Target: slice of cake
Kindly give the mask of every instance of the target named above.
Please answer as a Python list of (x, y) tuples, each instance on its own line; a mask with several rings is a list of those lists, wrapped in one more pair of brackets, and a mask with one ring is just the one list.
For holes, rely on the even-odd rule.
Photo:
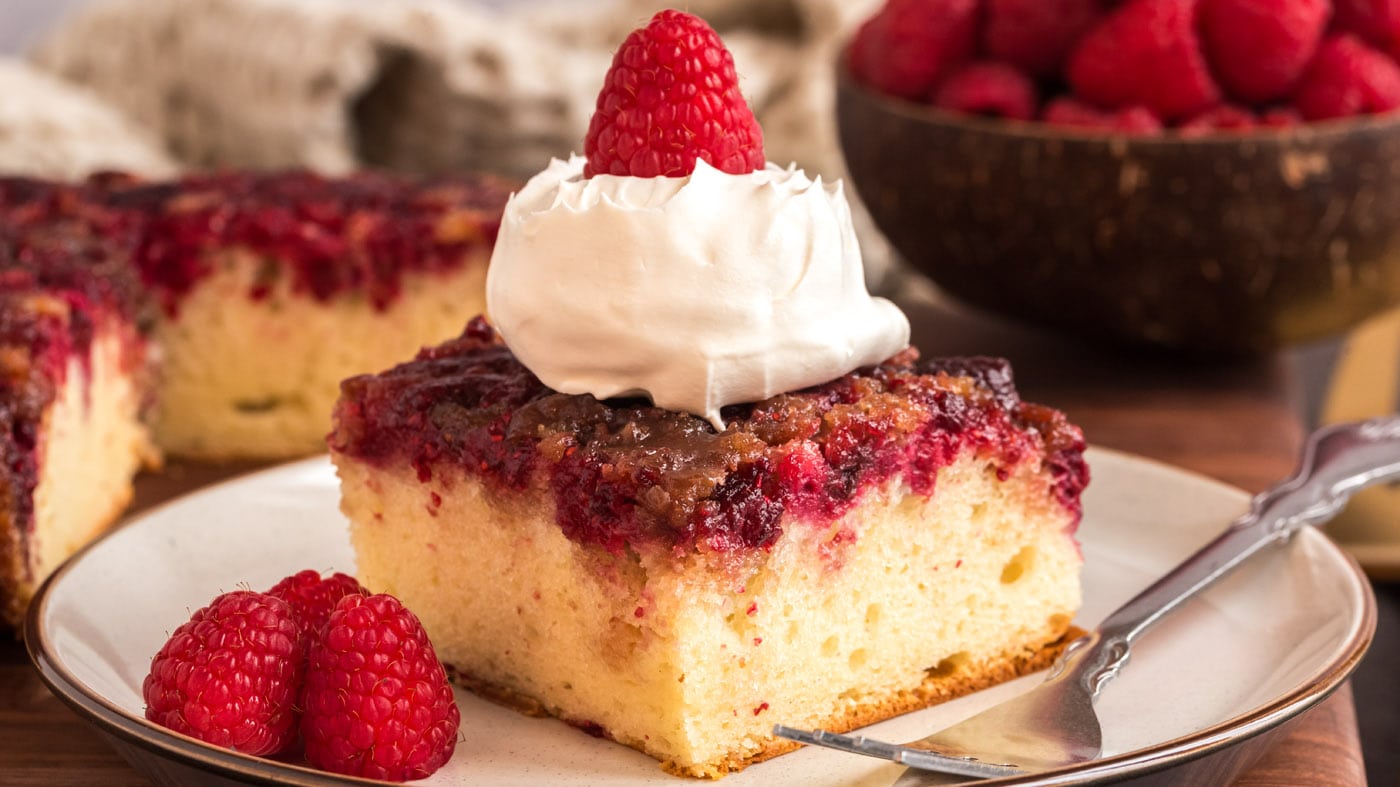
[(913, 350), (822, 385), (723, 410), (723, 432), (697, 416), (652, 407), (644, 401), (557, 394), (521, 365), (483, 320), (475, 321), (457, 338), (385, 373), (346, 380), (330, 440), (363, 583), (397, 595), (422, 618), (442, 658), (468, 686), (559, 718), (646, 752), (680, 775), (715, 776), (796, 747), (770, 735), (774, 723), (843, 731), (999, 682), (1048, 664), (1061, 645), (1080, 600), (1080, 556), (1073, 534), (1087, 477), (1081, 432), (1055, 410), (1019, 401), (1006, 363), (987, 359), (918, 360)]
[(24, 230), (0, 220), (0, 461), (0, 622), (17, 626), (36, 587), (57, 565), (112, 523), (131, 499), (133, 477), (140, 466), (159, 460), (140, 416), (147, 405), (150, 346), (144, 331), (150, 324), (137, 278), (121, 253), (77, 226)]
[(106, 200), (120, 212), (134, 211), (145, 225), (134, 257), (144, 280), (158, 295), (165, 314), (156, 332), (164, 357), (155, 435), (169, 453), (205, 459), (276, 458), (320, 452), (341, 379), (385, 366), (457, 333), (463, 321), (483, 308), (487, 265), (508, 187), (494, 179), (461, 177), (426, 183), (369, 172), (330, 180), (303, 171), (270, 175), (227, 174), (111, 191)]
[(344, 383), (330, 442), (363, 583), (396, 594), (422, 618), (442, 657), (466, 684), (650, 753), (674, 773), (713, 777), (796, 746), (772, 737), (773, 724), (846, 730), (1028, 672), (1056, 655), (1078, 606), (1080, 557), (1073, 535), (1086, 476), (1081, 433), (1054, 410), (1020, 402), (1005, 364), (981, 358), (918, 363), (907, 320), (894, 304), (868, 294), (843, 188), (764, 161), (761, 132), (740, 93), (732, 58), (712, 29), (691, 14), (663, 10), (624, 40), (606, 77), (581, 157), (553, 162), (507, 204), (486, 287), (494, 328), (478, 319), (459, 337), (383, 374)]
[(463, 322), (483, 308), (485, 269), (509, 187), (493, 178), (467, 175), (421, 182), (365, 172), (340, 179), (288, 171), (268, 174), (226, 173), (154, 184), (114, 173), (71, 184), (16, 177), (0, 178), (0, 414), (4, 421), (4, 464), (0, 472), (0, 622), (18, 623), (38, 581), (117, 517), (131, 497), (131, 479), (139, 465), (156, 457), (145, 422), (153, 422), (155, 441), (167, 452), (206, 459), (279, 458), (321, 451), (341, 379), (383, 367), (458, 332)]
[(510, 185), (489, 177), (466, 175), (422, 181), (369, 172), (331, 179), (303, 171), (262, 174), (226, 172), (152, 184), (113, 174), (61, 189), (15, 178), (0, 183), (0, 212), (27, 226), (63, 223), (83, 225), (126, 253), (162, 309), (154, 336), (163, 357), (154, 427), (157, 441), (169, 453), (201, 459), (275, 459), (321, 451), (340, 379), (383, 367), (457, 333), (464, 321), (484, 308), (485, 270)]

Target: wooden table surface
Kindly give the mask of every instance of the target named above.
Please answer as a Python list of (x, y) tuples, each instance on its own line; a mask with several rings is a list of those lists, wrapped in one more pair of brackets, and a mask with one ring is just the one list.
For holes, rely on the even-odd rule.
[[(1156, 458), (1255, 491), (1290, 472), (1303, 434), (1294, 371), (1283, 357), (1210, 366), (1084, 349), (1073, 344), (970, 315), (960, 314), (916, 295), (902, 303), (914, 324), (915, 340), (927, 354), (996, 354), (1012, 359), (1024, 397), (1060, 407), (1083, 427), (1091, 443)], [(17, 642), (0, 643), (0, 783), (7, 785), (101, 785), (107, 787), (149, 784), (110, 750), (82, 721), (46, 691)], [(1289, 723), (1254, 767), (1234, 782), (1238, 785), (1359, 785), (1365, 782), (1352, 693), (1346, 684), (1326, 701)], [(167, 475), (140, 479), (137, 505), (142, 507), (238, 470), (175, 466)]]

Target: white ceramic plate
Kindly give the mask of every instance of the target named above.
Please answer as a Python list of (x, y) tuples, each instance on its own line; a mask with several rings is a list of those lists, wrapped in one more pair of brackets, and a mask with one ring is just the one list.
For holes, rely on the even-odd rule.
[[(204, 490), (150, 512), (86, 550), (50, 578), (31, 608), (26, 632), (32, 658), (55, 693), (96, 724), (133, 762), (167, 784), (203, 776), (255, 782), (319, 784), (354, 782), (303, 768), (224, 752), (144, 722), (140, 687), (151, 657), (174, 628), (218, 593), (244, 584), (260, 589), (303, 567), (354, 571), (354, 560), (338, 505), (338, 485), (327, 459), (319, 458), (273, 469)], [(1287, 546), (1258, 557), (1152, 631), (1135, 651), (1131, 664), (1098, 702), (1105, 732), (1105, 758), (1072, 770), (1019, 781), (1039, 784), (1085, 783), (1140, 775), (1232, 747), (1287, 720), (1320, 700), (1352, 671), (1374, 630), (1374, 600), (1357, 566), (1320, 534), (1309, 529)], [(1085, 604), (1077, 623), (1088, 628), (1211, 537), (1248, 504), (1243, 492), (1192, 474), (1117, 453), (1094, 449), (1089, 457), (1093, 473), (1080, 534), (1085, 557)], [(424, 784), (686, 784), (662, 773), (652, 759), (552, 720), (528, 718), (459, 691), (463, 738), (451, 763)], [(724, 780), (724, 785), (890, 785), (904, 770), (889, 763), (822, 749), (805, 749), (749, 768)], [(874, 726), (867, 733), (892, 740), (913, 739), (1035, 685), (1033, 676)]]

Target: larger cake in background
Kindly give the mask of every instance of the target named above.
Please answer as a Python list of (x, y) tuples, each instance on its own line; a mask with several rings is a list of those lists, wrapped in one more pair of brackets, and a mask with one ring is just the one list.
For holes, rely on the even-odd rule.
[(151, 354), (149, 304), (133, 271), (113, 245), (75, 225), (24, 229), (0, 223), (0, 623), (18, 623), (38, 583), (79, 547), (97, 535), (130, 502), (132, 477), (139, 467), (159, 458), (141, 418), (148, 405)]
[(846, 730), (1024, 674), (1051, 661), (1080, 603), (1080, 555), (1073, 535), (1087, 478), (1082, 433), (1055, 410), (1020, 401), (1005, 362), (980, 358), (918, 361), (904, 316), (890, 303), (867, 295), (842, 187), (763, 164), (761, 133), (738, 92), (732, 62), (712, 30), (687, 13), (663, 12), (628, 38), (614, 60), (581, 158), (552, 164), (510, 200), (486, 290), (493, 324), (479, 318), (460, 336), (386, 372), (345, 381), (330, 442), (363, 583), (402, 598), (422, 619), (440, 654), (465, 685), (644, 751), (678, 775), (717, 776), (796, 746), (771, 735), (773, 724)]
[(340, 379), (382, 366), (458, 332), (463, 321), (483, 308), (485, 271), (508, 186), (491, 178), (462, 177), (420, 181), (370, 173), (330, 179), (302, 171), (268, 174), (226, 173), (150, 183), (109, 175), (71, 186), (15, 179), (0, 181), (0, 219), (25, 230), (54, 225), (81, 226), (128, 260), (161, 308), (154, 335), (162, 353), (154, 428), (159, 446), (172, 454), (207, 459), (277, 459), (321, 451)]
[(415, 181), (371, 172), (331, 179), (304, 172), (257, 174), (227, 172), (156, 183), (110, 174), (75, 184), (0, 177), (0, 414), (7, 422), (4, 468), (0, 468), (0, 621), (17, 622), (36, 586), (56, 565), (115, 519), (131, 496), (131, 478), (139, 465), (166, 453), (202, 459), (279, 459), (321, 451), (341, 379), (381, 367), (459, 332), (464, 321), (483, 308), (486, 267), (509, 186), (478, 175)]

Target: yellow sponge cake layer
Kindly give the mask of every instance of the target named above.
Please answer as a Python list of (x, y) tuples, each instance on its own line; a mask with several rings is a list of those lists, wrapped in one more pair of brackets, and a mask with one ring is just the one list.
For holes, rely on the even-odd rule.
[(464, 316), (482, 311), (488, 250), (473, 252), (461, 265), (451, 270), (404, 273), (397, 298), (381, 309), (353, 290), (322, 300), (294, 290), (286, 277), (255, 300), (249, 297), (265, 268), (260, 257), (245, 250), (221, 252), (210, 273), (183, 297), (179, 311), (159, 323), (155, 336), (163, 354), (159, 404), (154, 429), (159, 444), (170, 453), (199, 459), (272, 458), (312, 454), (324, 450), (329, 418), (343, 378), (389, 365), (460, 331)]
[(159, 455), (141, 418), (144, 391), (126, 369), (129, 338), (107, 334), (94, 340), (88, 360), (70, 359), (64, 383), (41, 423), (43, 461), (34, 495), (36, 534), (31, 550), (30, 575), (41, 579), (116, 520), (132, 499), (132, 479), (142, 466), (158, 464)]
[(791, 521), (772, 548), (744, 555), (615, 555), (568, 540), (557, 525), (548, 495), (497, 495), (471, 477), (442, 478), (424, 485), (410, 468), (388, 473), (342, 458), (339, 464), (361, 579), (368, 587), (397, 595), (421, 617), (443, 660), (481, 688), (538, 704), (546, 713), (603, 730), (611, 738), (649, 753), (677, 773), (711, 777), (792, 747), (770, 735), (774, 723), (843, 731), (984, 687), (1044, 665), (1079, 605), (1079, 557), (1066, 514), (1044, 504), (1044, 482), (1027, 470), (1003, 482), (973, 456), (940, 470), (937, 495), (921, 497), (895, 481), (870, 494), (838, 520), (822, 525)]

